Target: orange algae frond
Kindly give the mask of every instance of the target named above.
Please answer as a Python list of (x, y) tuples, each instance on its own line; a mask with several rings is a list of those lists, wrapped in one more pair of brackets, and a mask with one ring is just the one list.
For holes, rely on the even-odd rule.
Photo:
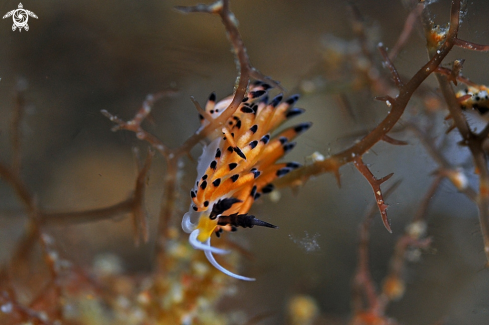
[[(247, 214), (253, 203), (263, 194), (271, 192), (274, 188), (272, 182), (300, 166), (297, 162), (277, 163), (278, 160), (295, 146), (293, 139), (311, 127), (311, 123), (302, 123), (284, 130), (275, 136), (271, 134), (285, 121), (304, 112), (304, 110), (292, 107), (300, 97), (296, 94), (284, 101), (282, 94), (269, 101), (267, 93), (270, 85), (256, 81), (250, 88), (236, 111), (226, 122), (222, 130), (222, 135), (211, 141), (204, 149), (198, 164), (198, 176), (194, 187), (190, 193), (192, 201), (190, 209), (183, 217), (182, 226), (186, 232), (191, 233), (189, 240), (194, 248), (204, 250), (207, 258), (215, 267), (229, 275), (242, 280), (252, 281), (255, 279), (240, 276), (225, 270), (215, 260), (211, 253), (225, 254), (229, 251), (216, 248), (210, 246), (210, 237), (214, 232), (218, 237), (223, 230), (236, 231), (237, 227), (250, 228), (257, 226), (275, 228), (277, 227)], [(205, 107), (206, 118), (216, 118), (225, 110), (231, 99), (230, 96), (216, 103), (216, 95), (212, 93)], [(210, 122), (201, 114), (202, 126)]]

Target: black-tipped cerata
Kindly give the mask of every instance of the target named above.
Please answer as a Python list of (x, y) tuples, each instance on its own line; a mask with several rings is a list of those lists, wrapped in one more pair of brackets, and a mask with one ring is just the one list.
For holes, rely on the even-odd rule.
[(254, 175), (254, 177), (255, 179), (260, 176), (261, 172), (257, 170), (253, 170), (255, 171), (252, 171)]
[(201, 184), (200, 187), (202, 190), (206, 190), (205, 189), (207, 185), (207, 181), (204, 180)]
[(296, 103), (299, 99), (300, 96), (297, 94), (296, 94), (292, 96), (286, 100), (286, 103), (290, 105), (292, 105)]
[(219, 178), (215, 179), (212, 183), (214, 187), (218, 187), (220, 184), (221, 180), (222, 179)]
[(255, 226), (260, 226), (272, 228), (279, 228), (276, 226), (258, 219), (251, 215), (241, 214), (242, 215), (235, 214), (227, 216), (221, 216), (218, 221), (218, 225), (224, 226), (227, 225), (236, 226), (234, 227), (252, 228)]
[(242, 112), (245, 113), (252, 113), (254, 112), (253, 109), (247, 106), (243, 106), (241, 109)]
[(281, 177), (289, 173), (291, 170), (290, 168), (284, 167), (286, 168), (282, 168), (278, 170), (277, 171), (276, 173), (277, 177)]
[(282, 101), (283, 97), (283, 96), (284, 95), (280, 94), (274, 98), (271, 102), (270, 105), (274, 107), (275, 107)]
[(251, 149), (253, 149), (257, 146), (258, 142), (259, 141), (255, 140), (251, 142), (250, 141), (249, 145)]
[(286, 114), (286, 118), (291, 118), (301, 114), (304, 113), (305, 110), (301, 108), (293, 108), (289, 110), (288, 110)]
[(264, 90), (256, 90), (258, 91), (254, 91), (250, 92), (250, 97), (253, 98), (257, 98), (265, 94), (267, 92)]
[(243, 159), (246, 160), (246, 156), (244, 154), (241, 150), (240, 148), (236, 147), (233, 148), (233, 149), (238, 155), (239, 156)]
[(286, 153), (290, 151), (295, 147), (296, 143), (297, 142), (290, 142), (292, 143), (287, 143), (283, 145), (284, 152)]
[(268, 143), (270, 139), (270, 135), (268, 134), (264, 136), (259, 140), (262, 142), (265, 144), (266, 144)]
[(272, 192), (274, 189), (274, 185), (270, 183), (268, 184), (261, 189), (262, 193), (266, 194)]
[(312, 125), (312, 123), (310, 122), (305, 122), (307, 123), (302, 123), (294, 127), (294, 131), (299, 134), (309, 129)]
[(296, 162), (290, 162), (286, 164), (286, 167), (293, 169), (299, 168), (302, 165)]
[(257, 104), (253, 104), (251, 108), (252, 108), (254, 114), (256, 115), (257, 114), (258, 106)]
[(255, 196), (257, 190), (257, 186), (256, 185), (254, 186), (253, 187), (250, 193), (250, 196), (253, 197)]
[(209, 217), (213, 220), (214, 219), (219, 215), (223, 213), (232, 207), (233, 204), (238, 203), (243, 201), (240, 200), (232, 197), (230, 198), (225, 198), (220, 200), (216, 203), (214, 205), (212, 209), (211, 213)]

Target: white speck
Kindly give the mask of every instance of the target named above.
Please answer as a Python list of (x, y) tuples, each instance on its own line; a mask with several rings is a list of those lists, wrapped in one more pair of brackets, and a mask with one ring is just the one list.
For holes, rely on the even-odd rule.
[(271, 192), (268, 197), (269, 198), (271, 202), (276, 203), (280, 200), (281, 196), (281, 193), (277, 190), (275, 190)]
[(52, 245), (54, 242), (53, 238), (50, 236), (46, 234), (42, 234), (42, 236), (41, 237), (44, 242), (48, 245)]
[(116, 302), (118, 306), (124, 309), (128, 309), (131, 305), (129, 299), (121, 295), (120, 295), (116, 298)]
[(313, 163), (326, 160), (325, 159), (325, 157), (320, 153), (316, 151), (311, 155), (306, 157), (305, 159), (306, 163)]
[(7, 314), (12, 312), (13, 308), (13, 304), (9, 302), (10, 303), (2, 304), (4, 305), (0, 306), (0, 310), (4, 313)]
[(316, 252), (316, 251), (320, 250), (320, 247), (317, 241), (317, 239), (320, 235), (321, 234), (317, 233), (310, 237), (307, 231), (305, 231), (305, 237), (303, 238), (297, 238), (293, 235), (289, 235), (289, 238), (296, 244), (297, 244), (308, 253)]
[(46, 312), (41, 312), (38, 314), (40, 319), (45, 322), (47, 322), (49, 320), (48, 316)]
[(351, 156), (353, 158), (356, 156), (355, 153), (352, 153)]
[(436, 54), (440, 54), (440, 50), (435, 51), (438, 53)]
[(103, 276), (111, 275), (116, 274), (120, 274), (123, 270), (122, 262), (119, 257), (113, 254), (107, 253), (102, 253), (95, 256), (93, 263), (93, 268), (96, 274)]
[(324, 161), (325, 157), (320, 153), (316, 151), (317, 152), (314, 152), (312, 156), (314, 162), (315, 161)]
[(392, 105), (390, 101), (388, 100), (387, 99), (386, 103), (388, 107), (391, 107)]
[(48, 252), (48, 254), (49, 258), (53, 261), (57, 261), (59, 256), (57, 252), (53, 251), (52, 251)]
[(456, 170), (448, 172), (448, 176), (451, 182), (455, 185), (458, 190), (462, 190), (466, 189), (469, 183), (468, 179), (464, 172), (462, 168), (458, 167)]
[(422, 221), (415, 221), (417, 222), (410, 223), (406, 228), (407, 233), (413, 238), (418, 239), (425, 235), (426, 234), (427, 226), (426, 222)]

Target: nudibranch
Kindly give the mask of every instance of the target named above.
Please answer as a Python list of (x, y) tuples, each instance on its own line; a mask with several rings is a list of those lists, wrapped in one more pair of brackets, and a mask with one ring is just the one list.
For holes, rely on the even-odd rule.
[[(293, 106), (299, 98), (297, 94), (283, 101), (283, 95), (278, 95), (269, 102), (268, 95), (269, 85), (262, 82), (255, 82), (249, 89), (245, 97), (234, 114), (227, 120), (221, 135), (211, 141), (204, 148), (197, 167), (197, 178), (194, 188), (190, 191), (191, 203), (190, 210), (183, 216), (182, 225), (185, 232), (190, 233), (189, 242), (194, 248), (203, 250), (210, 263), (225, 274), (240, 280), (251, 281), (256, 279), (234, 274), (217, 263), (213, 254), (225, 254), (229, 251), (210, 246), (211, 235), (216, 234), (218, 238), (222, 231), (236, 231), (238, 227), (250, 228), (254, 226), (277, 227), (247, 214), (253, 203), (263, 194), (270, 193), (274, 188), (272, 182), (277, 178), (285, 175), (300, 166), (297, 162), (277, 163), (278, 159), (294, 148), (295, 144), (292, 140), (297, 136), (310, 128), (311, 123), (302, 123), (285, 129), (275, 135), (271, 134), (285, 121), (304, 112), (304, 110)], [(205, 106), (206, 118), (217, 118), (228, 106), (232, 100), (232, 95), (216, 103), (216, 95), (212, 92)], [(201, 114), (201, 122), (204, 127), (209, 123)]]
[(466, 109), (477, 111), (481, 115), (485, 115), (489, 110), (489, 91), (486, 86), (480, 85), (482, 86), (474, 87), (470, 86), (465, 89), (461, 90), (457, 92), (456, 96), (459, 100), (462, 110), (468, 110)]

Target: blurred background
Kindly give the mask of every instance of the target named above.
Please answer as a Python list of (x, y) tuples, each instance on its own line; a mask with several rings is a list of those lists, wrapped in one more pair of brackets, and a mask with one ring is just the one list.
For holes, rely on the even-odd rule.
[[(126, 197), (133, 187), (136, 171), (132, 148), (137, 147), (144, 153), (147, 145), (128, 132), (111, 132), (112, 123), (99, 112), (104, 109), (126, 120), (132, 117), (148, 94), (171, 88), (179, 89), (179, 95), (159, 101), (153, 109), (153, 122), (145, 125), (170, 147), (178, 147), (199, 127), (199, 120), (189, 96), (194, 96), (202, 105), (213, 90), (219, 99), (232, 93), (236, 75), (236, 66), (220, 20), (215, 16), (200, 14), (185, 15), (175, 11), (174, 6), (196, 4), (191, 0), (141, 1), (71, 1), (46, 0), (23, 2), (24, 8), (33, 11), (39, 18), (29, 18), (29, 31), (12, 32), (12, 18), (0, 20), (0, 160), (10, 160), (10, 121), (15, 90), (20, 82), (25, 85), (26, 115), (23, 121), (23, 178), (43, 208), (50, 211), (67, 211), (101, 207), (116, 203)], [(240, 231), (230, 238), (252, 252), (253, 260), (243, 259), (240, 274), (258, 277), (255, 283), (236, 283), (237, 294), (219, 305), (224, 310), (242, 310), (248, 315), (271, 314), (262, 324), (283, 324), (288, 301), (295, 295), (304, 294), (314, 298), (325, 324), (348, 317), (351, 310), (351, 283), (357, 262), (358, 229), (373, 196), (369, 185), (351, 164), (341, 168), (342, 186), (330, 174), (311, 179), (300, 191), (280, 190), (280, 199), (274, 203), (266, 197), (255, 204), (251, 212), (259, 218), (279, 226), (279, 230), (257, 229)], [(448, 324), (487, 324), (489, 317), (489, 272), (484, 267), (485, 260), (476, 206), (444, 180), (429, 209), (428, 235), (433, 238), (432, 248), (407, 267), (407, 289), (404, 297), (390, 306), (388, 314), (403, 324), (431, 324), (444, 318)], [(290, 94), (303, 91), (305, 82), (323, 80), (319, 74), (325, 61), (325, 45), (333, 36), (347, 40), (354, 39), (346, 2), (317, 0), (234, 0), (231, 4), (252, 63), (257, 69), (281, 83)], [(401, 185), (387, 200), (393, 234), (388, 234), (377, 215), (371, 231), (371, 269), (377, 285), (385, 275), (395, 242), (417, 210), (432, 179), (431, 174), (437, 167), (413, 135), (406, 132), (395, 136), (409, 142), (405, 147), (377, 144), (364, 159), (378, 178), (393, 172), (394, 176), (383, 188), (400, 179)], [(74, 264), (90, 265), (98, 254), (111, 253), (120, 255), (125, 271), (145, 273), (153, 268), (156, 223), (165, 169), (164, 159), (156, 154), (151, 173), (146, 203), (153, 232), (149, 243), (135, 248), (129, 218), (83, 225), (55, 227), (51, 230), (64, 253)], [(305, 163), (305, 157), (317, 151), (326, 156), (346, 148), (378, 123), (386, 113), (385, 104), (373, 100), (374, 95), (367, 91), (346, 92), (351, 111), (342, 108), (332, 87), (316, 87), (297, 103), (307, 111), (297, 120), (314, 122), (314, 127), (298, 139), (298, 146), (286, 159)], [(375, 40), (392, 47), (401, 31), (409, 11), (401, 1), (378, 1), (356, 0), (356, 4)], [(26, 221), (18, 201), (10, 188), (0, 182), (0, 256), (3, 263), (8, 259)], [(469, 2), (459, 37), (478, 43), (489, 44), (487, 21), (489, 2), (479, 0)], [(422, 35), (417, 29), (395, 62), (402, 75), (410, 76), (428, 60)], [(465, 58), (464, 75), (479, 83), (489, 84), (487, 54), (454, 50), (450, 58)], [(465, 167), (473, 180), (470, 157), (465, 149), (456, 147), (457, 132), (445, 136), (446, 125), (440, 124), (436, 139), (446, 139), (445, 153), (451, 162)], [(189, 203), (187, 194), (195, 179), (195, 162), (186, 159), (182, 181), (181, 211), (186, 211)], [(439, 25), (448, 21), (450, 1), (444, 0), (430, 6)], [(18, 1), (4, 0), (0, 5), (2, 15), (18, 7)], [(432, 76), (426, 83), (436, 92), (436, 84)], [(202, 148), (196, 147), (192, 153), (196, 159)], [(406, 118), (422, 118), (409, 111)]]

